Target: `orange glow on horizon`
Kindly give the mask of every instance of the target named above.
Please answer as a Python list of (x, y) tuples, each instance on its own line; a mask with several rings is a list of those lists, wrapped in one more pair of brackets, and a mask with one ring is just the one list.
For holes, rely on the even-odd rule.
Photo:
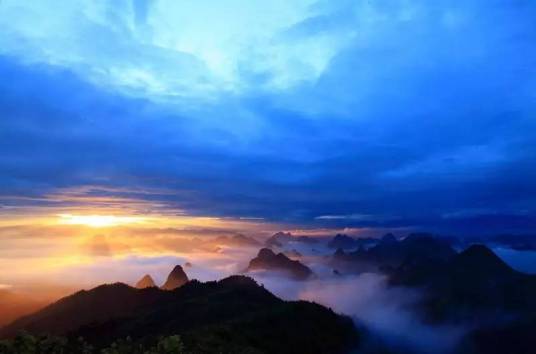
[(127, 216), (105, 215), (84, 215), (62, 214), (58, 214), (60, 224), (75, 225), (82, 225), (90, 227), (97, 228), (111, 227), (132, 224), (137, 224), (145, 222), (147, 218), (135, 216)]

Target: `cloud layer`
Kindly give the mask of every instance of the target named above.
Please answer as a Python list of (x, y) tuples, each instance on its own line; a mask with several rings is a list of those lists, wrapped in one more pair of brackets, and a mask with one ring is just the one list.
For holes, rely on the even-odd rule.
[(205, 2), (127, 1), (107, 2), (91, 1), (53, 6), (47, 1), (27, 3), (5, 0), (0, 3), (0, 166), (0, 206), (4, 215), (27, 211), (86, 208), (108, 209), (118, 212), (264, 219), (315, 228), (346, 227), (401, 227), (434, 229), (445, 232), (524, 232), (536, 226), (535, 144), (536, 82), (535, 5), (530, 1), (344, 1)]

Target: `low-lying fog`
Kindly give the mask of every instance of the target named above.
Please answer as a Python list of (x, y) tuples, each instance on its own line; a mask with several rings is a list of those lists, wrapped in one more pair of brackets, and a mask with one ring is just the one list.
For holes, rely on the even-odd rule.
[(449, 352), (464, 333), (466, 329), (459, 327), (434, 327), (423, 324), (415, 314), (411, 312), (410, 307), (419, 297), (419, 293), (413, 290), (401, 288), (387, 288), (385, 277), (371, 273), (365, 273), (361, 275), (340, 276), (335, 278), (321, 278), (304, 282), (288, 280), (280, 277), (273, 277), (265, 276), (256, 278), (260, 283), (280, 297), (290, 300), (301, 299), (313, 301), (329, 307), (337, 312), (349, 315), (355, 320), (358, 326), (365, 326), (370, 332), (383, 341), (385, 345), (391, 345), (397, 348), (405, 347), (413, 352), (430, 353)]
[[(396, 347), (399, 353), (401, 347), (415, 353), (449, 353), (468, 329), (463, 326), (452, 327), (426, 325), (411, 309), (411, 305), (419, 300), (419, 292), (412, 289), (387, 287), (385, 276), (379, 274), (365, 273), (358, 275), (336, 275), (325, 261), (327, 256), (333, 254), (333, 250), (321, 243), (313, 244), (291, 242), (279, 251), (296, 251), (301, 254), (300, 261), (310, 267), (317, 274), (314, 279), (306, 281), (291, 280), (283, 276), (255, 273), (250, 275), (276, 295), (287, 300), (295, 300), (302, 299), (316, 302), (331, 308), (337, 312), (351, 316), (359, 327), (366, 328), (372, 341), (369, 345), (374, 348), (374, 340), (381, 341), (384, 345)], [(250, 259), (257, 254), (260, 247), (220, 247), (213, 252), (203, 251), (195, 251), (179, 256), (175, 255), (141, 256), (130, 255), (118, 258), (112, 257), (103, 257), (93, 264), (74, 267), (57, 275), (57, 280), (69, 285), (82, 284), (86, 289), (97, 284), (120, 281), (133, 284), (145, 274), (150, 274), (157, 284), (162, 284), (169, 272), (175, 264), (192, 263), (184, 268), (189, 278), (204, 281), (219, 279), (244, 271)], [(495, 248), (496, 253), (513, 267), (521, 271), (536, 272), (536, 251), (519, 251), (503, 248)], [(0, 307), (2, 299), (0, 295)]]

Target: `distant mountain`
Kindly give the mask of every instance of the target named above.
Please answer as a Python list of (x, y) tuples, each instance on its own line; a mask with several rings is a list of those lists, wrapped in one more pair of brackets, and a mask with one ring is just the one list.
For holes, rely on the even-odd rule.
[(154, 281), (150, 275), (146, 274), (136, 283), (135, 287), (139, 289), (151, 287), (156, 287), (156, 285)]
[(193, 280), (173, 291), (165, 291), (155, 288), (136, 289), (120, 283), (100, 286), (88, 291), (81, 291), (59, 301), (34, 314), (20, 319), (0, 331), (0, 337), (10, 337), (22, 329), (34, 334), (49, 333), (76, 338), (81, 336), (97, 347), (107, 345), (119, 338), (131, 337), (135, 341), (150, 342), (158, 337), (179, 334), (190, 352), (201, 353), (282, 353), (336, 354), (349, 352), (358, 342), (358, 336), (352, 321), (322, 306), (304, 301), (286, 302), (276, 297), (250, 278), (242, 276), (233, 276), (222, 280), (204, 283)]
[(292, 236), (291, 233), (279, 232), (277, 232), (265, 241), (265, 245), (268, 247), (281, 247), (286, 243), (292, 240)]
[(486, 244), (497, 247), (509, 248), (522, 251), (536, 250), (536, 234), (500, 234), (496, 235), (487, 235), (452, 237), (454, 236), (444, 237), (452, 243), (463, 247), (467, 247), (472, 244)]
[(420, 288), (423, 296), (416, 306), (429, 322), (452, 322), (474, 327), (465, 338), (457, 352), (477, 354), (526, 354), (533, 353), (536, 341), (536, 276), (519, 272), (511, 268), (485, 245), (472, 245), (458, 255), (448, 260), (422, 259), (409, 260), (393, 272), (390, 277), (391, 285), (401, 285)]
[(256, 257), (250, 261), (249, 265), (245, 271), (248, 272), (260, 270), (281, 272), (286, 274), (295, 279), (304, 280), (312, 276), (313, 272), (306, 266), (296, 260), (292, 260), (282, 253), (276, 254), (269, 248), (262, 248)]
[(265, 241), (265, 246), (270, 248), (275, 247), (282, 247), (290, 242), (299, 242), (309, 244), (314, 244), (318, 243), (318, 240), (312, 237), (306, 236), (294, 236), (289, 232), (277, 232)]
[[(387, 233), (381, 238), (379, 244), (383, 246), (396, 244), (398, 241), (395, 236), (391, 233)], [(412, 234), (407, 237), (409, 238), (415, 238), (428, 236), (430, 235), (420, 234)]]
[(372, 238), (353, 238), (347, 235), (343, 234), (336, 234), (328, 243), (328, 247), (334, 249), (342, 249), (344, 250), (353, 249), (364, 246), (370, 246), (376, 244), (379, 240)]
[(357, 241), (353, 238), (347, 235), (343, 234), (338, 234), (332, 238), (328, 243), (328, 247), (336, 249), (349, 249), (356, 248), (358, 245)]
[(368, 249), (362, 247), (355, 251), (346, 253), (343, 249), (338, 249), (332, 257), (332, 263), (339, 268), (358, 272), (367, 271), (375, 271), (399, 266), (408, 259), (414, 259), (429, 258), (443, 260), (447, 260), (456, 255), (456, 253), (446, 241), (428, 234), (415, 234), (410, 235), (401, 241), (398, 241), (392, 234), (388, 234), (381, 238), (379, 242), (374, 246)]
[(251, 237), (246, 236), (241, 234), (238, 234), (231, 237), (227, 236), (222, 236), (215, 238), (215, 242), (220, 245), (232, 246), (247, 247), (256, 247), (262, 245), (259, 241)]
[(319, 242), (317, 238), (306, 236), (294, 236), (291, 241), (298, 242), (309, 244), (316, 244)]
[(483, 322), (490, 318), (495, 321), (496, 316), (501, 315), (510, 317), (523, 316), (536, 313), (536, 276), (517, 272), (507, 265), (487, 247), (483, 245), (473, 245), (461, 253), (447, 260), (424, 258), (409, 260), (395, 270), (391, 276), (391, 284), (418, 287), (424, 290), (424, 298), (420, 304), (420, 308), (430, 321), (470, 321)]
[(172, 290), (182, 286), (183, 285), (188, 282), (188, 278), (182, 267), (180, 265), (176, 265), (172, 271), (168, 276), (166, 281), (163, 286), (162, 284), (162, 289), (167, 290)]

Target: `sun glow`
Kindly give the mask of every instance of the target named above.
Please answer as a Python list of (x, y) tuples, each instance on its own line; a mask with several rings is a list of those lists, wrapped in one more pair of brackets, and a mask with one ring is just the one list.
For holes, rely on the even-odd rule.
[(145, 218), (141, 217), (133, 216), (100, 215), (81, 215), (63, 214), (59, 214), (59, 224), (76, 225), (82, 225), (96, 228), (100, 228), (118, 226), (129, 224), (141, 223), (145, 221)]

